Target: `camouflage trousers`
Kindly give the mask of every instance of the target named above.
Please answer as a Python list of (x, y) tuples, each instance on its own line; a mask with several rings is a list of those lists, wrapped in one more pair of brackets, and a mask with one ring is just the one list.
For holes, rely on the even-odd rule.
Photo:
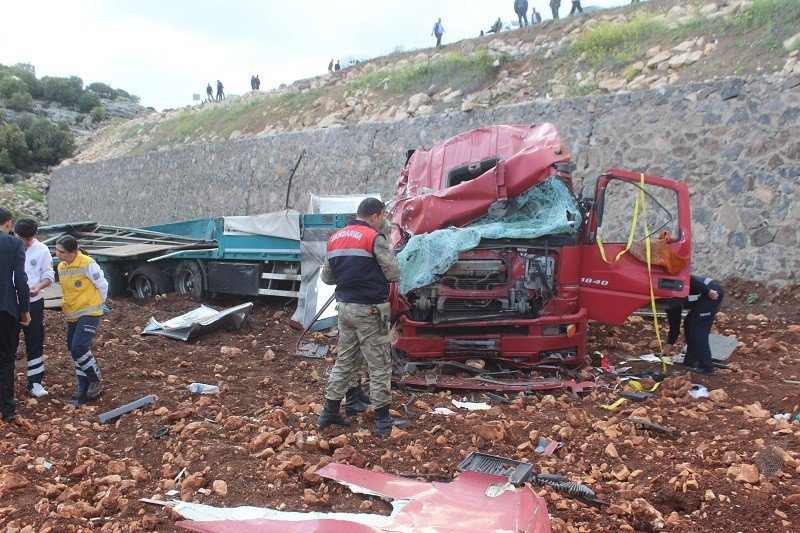
[[(389, 329), (390, 303), (371, 305), (351, 303), (338, 303), (338, 356), (329, 377), (325, 395), (327, 400), (341, 400), (345, 395), (347, 390), (354, 386), (365, 361), (369, 369), (370, 401), (376, 409), (391, 403), (391, 335)], [(373, 308), (378, 309), (378, 313), (373, 312)]]

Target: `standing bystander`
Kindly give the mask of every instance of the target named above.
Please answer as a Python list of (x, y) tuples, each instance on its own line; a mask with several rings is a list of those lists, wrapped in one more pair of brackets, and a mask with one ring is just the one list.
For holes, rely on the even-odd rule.
[(552, 14), (552, 18), (555, 20), (559, 20), (559, 11), (561, 3), (561, 0), (550, 0), (549, 6), (550, 6)]
[(432, 34), (430, 35), (435, 36), (436, 40), (436, 47), (441, 47), (441, 41), (443, 34), (445, 30), (444, 30), (440, 17), (433, 27)]
[(3, 421), (23, 425), (23, 421), (16, 415), (14, 400), (15, 359), (19, 340), (20, 326), (27, 326), (30, 322), (29, 303), (30, 299), (25, 268), (25, 254), (22, 243), (18, 238), (8, 235), (11, 230), (13, 222), (11, 212), (0, 206), (0, 414)]
[(520, 28), (528, 25), (527, 13), (528, 5), (528, 0), (514, 0), (514, 10), (518, 17), (519, 24)]
[(27, 369), (28, 391), (31, 396), (40, 397), (48, 394), (42, 383), (45, 370), (43, 355), (43, 346), (45, 333), (44, 318), (44, 295), (40, 292), (55, 281), (51, 255), (47, 246), (36, 239), (39, 225), (32, 219), (24, 218), (17, 221), (14, 227), (15, 234), (22, 240), (25, 251), (25, 270), (29, 287), (31, 320), (29, 325), (23, 327), (27, 359)]

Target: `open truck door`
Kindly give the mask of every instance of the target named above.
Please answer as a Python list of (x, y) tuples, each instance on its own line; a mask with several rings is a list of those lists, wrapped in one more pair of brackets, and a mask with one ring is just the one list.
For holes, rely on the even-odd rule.
[[(689, 192), (686, 184), (654, 176), (611, 168), (598, 178), (594, 201), (587, 217), (581, 255), (581, 265), (579, 306), (588, 310), (588, 319), (617, 324), (622, 323), (637, 309), (650, 302), (652, 298), (661, 299), (686, 297), (689, 289), (691, 243)], [(650, 238), (651, 266), (648, 274), (645, 239)], [(677, 260), (668, 266), (659, 265), (665, 254)]]

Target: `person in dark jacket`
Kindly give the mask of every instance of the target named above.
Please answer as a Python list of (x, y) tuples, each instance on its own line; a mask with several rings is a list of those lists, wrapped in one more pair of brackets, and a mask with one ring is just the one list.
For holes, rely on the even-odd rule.
[(514, 0), (514, 8), (515, 12), (518, 16), (519, 24), (520, 28), (528, 25), (527, 13), (528, 5), (528, 0)]
[(358, 207), (356, 220), (329, 237), (321, 278), (326, 284), (335, 285), (339, 330), (337, 358), (329, 376), (325, 392), (325, 406), (317, 421), (319, 428), (335, 424), (349, 427), (349, 422), (339, 413), (342, 398), (350, 399), (359, 395), (357, 378), (365, 360), (368, 366), (370, 382), (370, 402), (375, 410), (375, 434), (379, 436), (389, 435), (393, 427), (407, 428), (410, 422), (395, 420), (389, 413), (391, 397), (391, 346), (389, 285), (400, 280), (400, 270), (397, 258), (388, 246), (387, 236), (391, 227), (387, 228), (385, 205), (377, 198), (365, 198)]
[(535, 7), (533, 7), (532, 10), (531, 15), (531, 19), (530, 21), (531, 25), (538, 24), (542, 22), (542, 20), (541, 16), (539, 12), (537, 12)]
[(254, 88), (256, 91), (260, 90), (260, 78), (258, 74), (256, 74), (254, 80)]
[(224, 87), (221, 81), (219, 79), (217, 82), (217, 86), (216, 99), (219, 100), (225, 98), (224, 91)]
[(688, 297), (666, 310), (669, 324), (669, 331), (667, 342), (662, 351), (662, 356), (670, 355), (680, 332), (681, 311), (683, 307), (687, 307), (689, 311), (684, 320), (684, 335), (687, 346), (687, 351), (682, 364), (694, 372), (702, 374), (712, 374), (714, 369), (709, 342), (709, 337), (715, 316), (721, 305), (724, 295), (724, 289), (718, 281), (708, 278), (692, 275), (690, 279), (690, 291)]
[(582, 14), (583, 13), (583, 9), (581, 5), (581, 0), (572, 0), (572, 6), (571, 10), (569, 14), (571, 16), (576, 13), (578, 12)]
[(498, 17), (498, 18), (488, 31), (487, 33), (493, 33), (498, 34), (501, 32), (503, 25), (502, 21), (500, 17)]
[(8, 234), (13, 226), (12, 215), (7, 209), (0, 207), (0, 408), (0, 413), (3, 421), (22, 425), (16, 414), (14, 399), (15, 360), (20, 336), (20, 327), (30, 325), (30, 299), (25, 266), (25, 254), (22, 241)]
[(208, 101), (212, 101), (213, 99), (213, 89), (210, 83), (207, 86), (206, 90), (207, 98)]

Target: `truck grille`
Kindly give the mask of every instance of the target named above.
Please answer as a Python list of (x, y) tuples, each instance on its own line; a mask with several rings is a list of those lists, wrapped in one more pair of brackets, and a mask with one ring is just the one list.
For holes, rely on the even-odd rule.
[(458, 262), (441, 277), (439, 284), (452, 289), (467, 290), (490, 290), (506, 283), (506, 267), (503, 261), (499, 260), (463, 260)]
[[(503, 311), (505, 301), (500, 299), (481, 300), (471, 299), (446, 298), (443, 303), (442, 312), (478, 312), (482, 313), (495, 312)], [(506, 308), (509, 307), (505, 303)]]

